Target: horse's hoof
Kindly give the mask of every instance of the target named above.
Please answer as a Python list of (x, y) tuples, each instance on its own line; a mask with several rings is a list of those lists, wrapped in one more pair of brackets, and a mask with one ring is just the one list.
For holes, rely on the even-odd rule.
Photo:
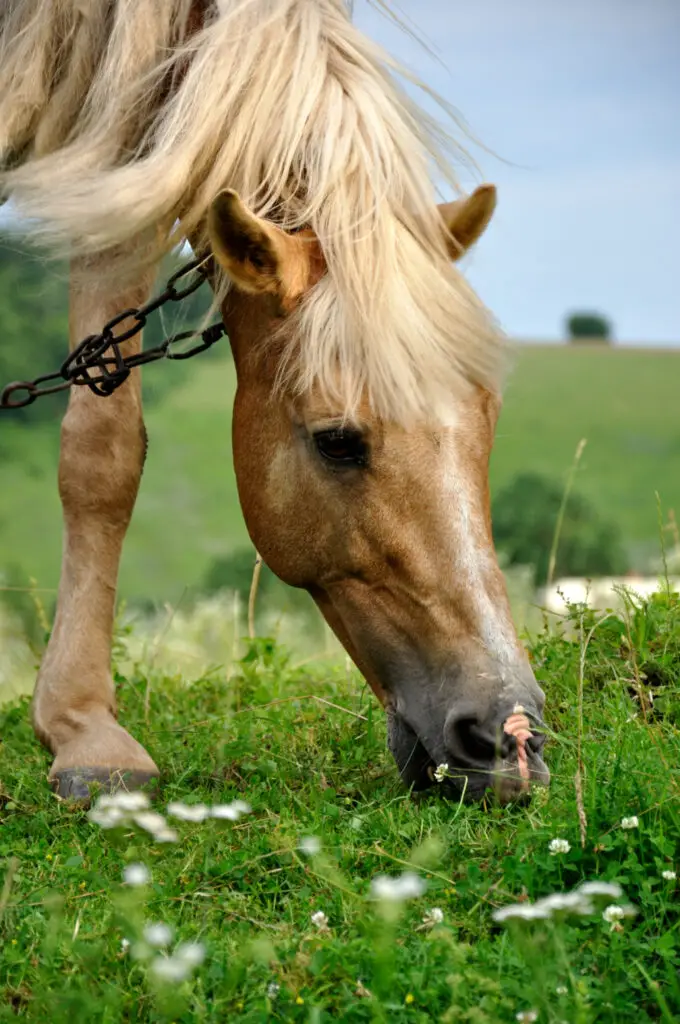
[(99, 793), (112, 793), (118, 791), (135, 791), (145, 787), (155, 790), (158, 780), (158, 775), (149, 771), (106, 768), (84, 768), (65, 769), (57, 772), (50, 779), (51, 785), (59, 798), (72, 804), (84, 807), (88, 806), (95, 795)]

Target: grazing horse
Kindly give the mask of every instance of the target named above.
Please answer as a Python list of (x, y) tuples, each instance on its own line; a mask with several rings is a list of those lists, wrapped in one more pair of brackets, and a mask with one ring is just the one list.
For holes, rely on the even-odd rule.
[[(491, 786), (506, 800), (549, 777), (540, 755), (543, 696), (516, 635), (490, 532), (488, 464), (499, 407), (504, 345), (493, 319), (457, 269), (456, 260), (482, 235), (495, 207), (495, 189), (489, 185), (438, 208), (432, 171), (454, 184), (448, 135), (398, 87), (389, 59), (355, 27), (345, 0), (4, 0), (0, 21), (0, 194), (11, 197), (35, 238), (71, 260), (70, 337), (72, 346), (107, 320), (149, 298), (160, 258), (184, 239), (211, 259), (211, 279), (232, 346), (238, 380), (232, 435), (240, 502), (253, 543), (274, 572), (292, 586), (306, 588), (387, 711), (389, 747), (407, 785), (429, 786), (435, 766), (447, 763), (450, 791), (478, 798)], [(87, 800), (91, 783), (140, 785), (159, 774), (151, 757), (118, 722), (109, 654), (119, 560), (147, 452), (137, 371), (108, 399), (74, 388), (63, 424), (59, 482), (65, 525), (63, 562), (54, 627), (39, 675), (33, 703), (34, 730), (55, 756), (49, 778), (61, 797)]]

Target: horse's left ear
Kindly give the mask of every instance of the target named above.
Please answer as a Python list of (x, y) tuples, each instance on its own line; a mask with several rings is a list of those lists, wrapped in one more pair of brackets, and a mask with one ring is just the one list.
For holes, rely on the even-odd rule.
[(326, 270), (318, 241), (311, 231), (305, 230), (291, 234), (249, 210), (234, 190), (226, 190), (218, 195), (211, 205), (208, 217), (208, 232), (212, 249), (217, 261), (238, 288), (251, 294), (270, 294), (278, 298), (284, 311), (291, 311), (300, 298), (318, 281)]
[(469, 195), (447, 204), (440, 204), (438, 208), (443, 219), (449, 236), (447, 240), (449, 255), (452, 260), (457, 260), (479, 239), (487, 227), (495, 210), (497, 198), (496, 187), (490, 184), (483, 184)]

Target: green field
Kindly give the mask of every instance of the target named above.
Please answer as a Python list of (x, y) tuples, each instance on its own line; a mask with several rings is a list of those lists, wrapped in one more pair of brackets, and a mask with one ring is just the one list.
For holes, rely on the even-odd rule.
[[(471, 806), (443, 799), (441, 789), (417, 799), (405, 792), (385, 747), (384, 717), (355, 671), (291, 665), (281, 649), (257, 640), (242, 660), (194, 684), (164, 679), (147, 662), (131, 674), (116, 660), (121, 719), (152, 752), (162, 771), (162, 786), (153, 807), (164, 813), (169, 801), (213, 805), (240, 799), (253, 808), (237, 822), (169, 820), (179, 835), (162, 845), (134, 824), (108, 832), (51, 796), (45, 781), (49, 759), (30, 732), (27, 699), (0, 708), (0, 1021), (45, 1024), (179, 1024), (243, 1022), (442, 1024), (637, 1024), (680, 1020), (680, 791), (680, 603), (662, 595), (636, 615), (575, 623), (577, 636), (540, 635), (529, 648), (537, 675), (547, 693), (548, 761), (554, 776), (550, 790), (536, 792), (529, 806)], [(425, 891), (401, 902), (371, 898), (371, 881), (378, 875), (399, 876), (412, 871)], [(560, 909), (555, 895), (595, 881), (615, 887), (588, 908)], [(495, 910), (551, 897), (549, 917), (496, 923)], [(142, 863), (150, 873), (149, 882), (136, 889), (121, 884), (125, 866)], [(189, 970), (175, 948), (178, 942), (200, 943), (206, 958)], [(167, 959), (149, 944), (166, 941), (151, 924), (171, 929)], [(170, 980), (178, 968), (189, 977)]]
[[(594, 501), (599, 511), (618, 522), (636, 567), (644, 569), (659, 550), (655, 491), (659, 491), (664, 509), (680, 510), (680, 416), (677, 411), (680, 351), (654, 351), (558, 346), (519, 346), (508, 386), (492, 462), (493, 489), (520, 472), (536, 470), (563, 481), (580, 438), (588, 440), (574, 487)], [(230, 450), (230, 413), (234, 382), (232, 362), (227, 358), (153, 367), (147, 371), (149, 379), (163, 377), (163, 399), (152, 404), (148, 416), (150, 449), (137, 508), (126, 546), (121, 578), (121, 594), (135, 600), (178, 601), (187, 589), (199, 586), (210, 560), (248, 542), (237, 499)], [(0, 490), (0, 566), (17, 566), (23, 580), (33, 576), (44, 589), (57, 586), (61, 527), (56, 482), (58, 436), (50, 424), (28, 429), (2, 422), (0, 435), (2, 486)]]

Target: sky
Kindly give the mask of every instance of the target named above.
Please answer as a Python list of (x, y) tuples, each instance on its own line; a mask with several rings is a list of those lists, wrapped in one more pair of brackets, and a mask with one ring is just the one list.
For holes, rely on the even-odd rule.
[[(480, 168), (480, 177), (499, 186), (498, 208), (489, 230), (463, 264), (469, 278), (510, 335), (552, 341), (564, 337), (564, 314), (575, 309), (598, 310), (612, 319), (616, 340), (627, 344), (680, 345), (680, 0), (401, 0), (399, 8), (434, 52), (435, 57), (363, 0), (355, 0), (355, 22), (458, 110), (480, 146), (457, 134)], [(463, 183), (475, 183), (468, 173)]]
[[(565, 315), (576, 310), (600, 311), (612, 321), (616, 340), (625, 344), (680, 345), (680, 291), (678, 250), (680, 235), (680, 0), (392, 0), (427, 43), (434, 55), (387, 19), (366, 0), (355, 0), (355, 22), (458, 110), (480, 146), (457, 134), (480, 168), (479, 180), (493, 181), (499, 188), (499, 206), (487, 233), (462, 264), (471, 281), (509, 335), (545, 341), (563, 338)], [(469, 175), (462, 178), (464, 185), (475, 184)]]

